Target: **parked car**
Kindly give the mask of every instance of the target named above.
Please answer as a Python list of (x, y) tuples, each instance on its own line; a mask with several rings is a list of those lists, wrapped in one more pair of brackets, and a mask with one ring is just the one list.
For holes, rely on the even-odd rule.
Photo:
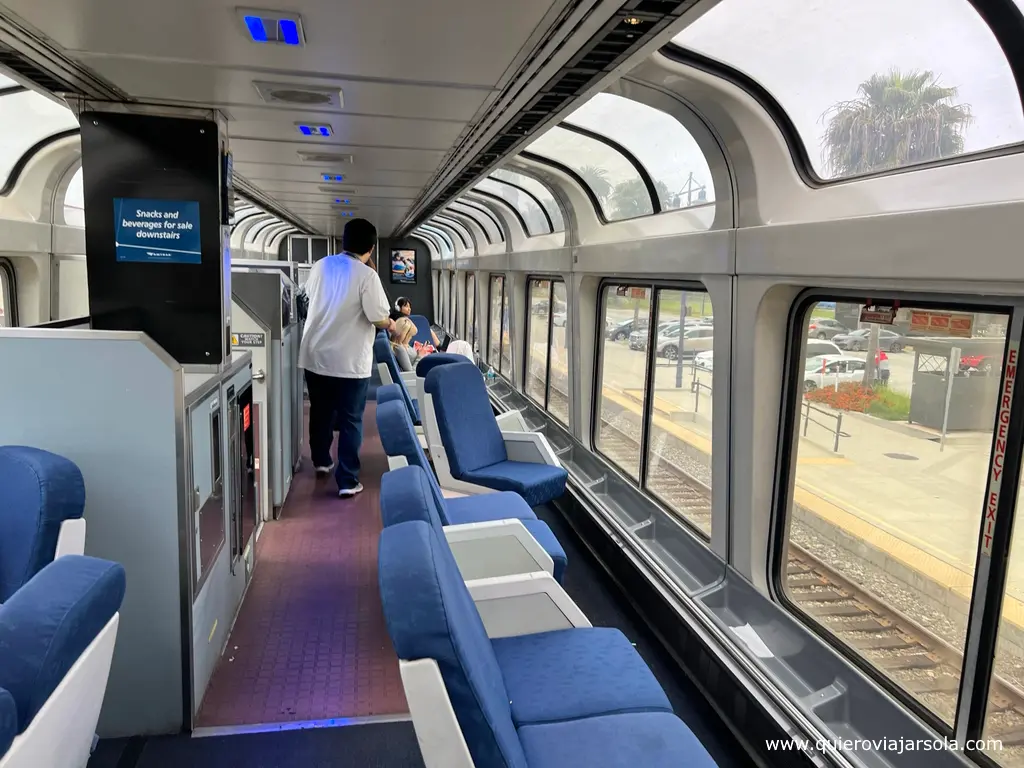
[[(629, 346), (631, 350), (640, 351), (646, 349), (648, 335), (646, 325), (642, 330), (632, 332), (629, 337)], [(659, 346), (663, 337), (668, 333), (673, 332), (677, 335), (679, 325), (678, 321), (667, 321), (658, 324), (658, 330)]]
[[(832, 341), (842, 349), (850, 351), (863, 351), (867, 349), (869, 341), (870, 329), (861, 329), (844, 334), (833, 335)], [(898, 333), (887, 329), (878, 329), (878, 347), (891, 353), (902, 351), (906, 343), (904, 337)]]
[(834, 342), (819, 340), (808, 340), (806, 345), (805, 358), (809, 358), (826, 355), (842, 356), (842, 351)]
[(809, 392), (822, 387), (831, 386), (836, 383), (853, 382), (858, 382), (863, 380), (866, 364), (864, 360), (850, 356), (833, 356), (825, 355), (808, 358), (805, 363), (804, 378), (804, 391)]
[(562, 327), (566, 325), (566, 313), (563, 311), (559, 311), (554, 313), (552, 317), (552, 322), (555, 327)]
[(827, 318), (812, 318), (808, 328), (808, 336), (819, 339), (830, 339), (839, 334), (847, 334), (850, 332), (848, 328), (836, 320)]
[(606, 335), (609, 340), (616, 341), (624, 341), (630, 338), (631, 334), (638, 331), (644, 331), (648, 328), (649, 322), (647, 318), (643, 316), (635, 325), (632, 319), (615, 324), (610, 327)]
[(697, 353), (694, 358), (694, 365), (698, 368), (709, 372), (713, 371), (713, 350)]
[(680, 341), (678, 325), (673, 329), (668, 330), (660, 336), (656, 352), (657, 356), (666, 358), (670, 360), (676, 360), (681, 353), (684, 358), (695, 356), (697, 353), (711, 350), (713, 346), (713, 328), (705, 326), (685, 330)]

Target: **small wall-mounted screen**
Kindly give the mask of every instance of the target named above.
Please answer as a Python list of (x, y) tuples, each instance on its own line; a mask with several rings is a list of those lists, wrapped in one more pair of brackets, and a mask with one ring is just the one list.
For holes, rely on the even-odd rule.
[(409, 249), (395, 249), (391, 251), (391, 282), (397, 284), (416, 284), (416, 254), (415, 250)]
[(122, 262), (166, 263), (181, 264), (200, 264), (202, 260), (201, 247), (199, 202), (187, 201), (123, 198), (114, 198), (116, 261)]

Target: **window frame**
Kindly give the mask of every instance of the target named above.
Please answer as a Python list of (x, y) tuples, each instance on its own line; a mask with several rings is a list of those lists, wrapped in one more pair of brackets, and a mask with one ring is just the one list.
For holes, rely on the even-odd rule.
[(17, 277), (13, 262), (8, 258), (0, 256), (0, 298), (2, 298), (5, 312), (5, 321), (0, 327), (10, 328), (19, 326), (17, 295)]
[(453, 209), (451, 203), (443, 209), (443, 215), (448, 217), (458, 222), (469, 231), (472, 236), (473, 230), (466, 222), (471, 222), (482, 231), (485, 243), (488, 245), (494, 244), (488, 234), (487, 229), (477, 218), (463, 211)]
[[(449, 205), (459, 204), (486, 216), (497, 229), (499, 236), (499, 242), (504, 243), (506, 242), (504, 229), (501, 224), (497, 216), (483, 204), (463, 194)], [(495, 243), (489, 239), (490, 245)], [(481, 225), (486, 234), (486, 228)]]
[[(799, 413), (802, 408), (803, 346), (808, 341), (804, 325), (812, 308), (821, 301), (845, 301), (858, 304), (867, 300), (884, 305), (895, 303), (902, 307), (1007, 315), (1007, 333), (1003, 349), (1003, 369), (1000, 375), (1001, 393), (1014, 328), (1024, 323), (1024, 306), (1012, 296), (993, 302), (972, 301), (969, 295), (947, 293), (933, 294), (887, 290), (872, 291), (868, 300), (863, 290), (807, 288), (795, 298), (790, 308), (784, 364), (783, 397), (775, 482), (776, 490), (770, 525), (767, 584), (769, 596), (805, 628), (936, 732), (954, 738), (962, 729), (961, 717), (968, 717), (967, 739), (982, 739), (1005, 587), (1005, 572), (1011, 551), (1007, 540), (1004, 552), (997, 552), (1000, 532), (1008, 538), (1016, 512), (1024, 439), (1024, 387), (1018, 375), (1014, 388), (997, 519), (988, 581), (980, 581), (981, 569), (974, 567), (962, 656), (961, 676), (952, 726), (851, 648), (790, 599), (786, 586), (786, 569), (799, 448)], [(975, 604), (979, 597), (985, 602), (986, 617), (973, 650), (971, 646), (975, 617)], [(996, 406), (986, 474), (986, 495), (989, 487), (999, 411)], [(981, 751), (964, 751), (965, 755), (996, 768), (1002, 767)], [(971, 692), (971, 711), (962, 710), (964, 692)], [(968, 662), (977, 655), (976, 671), (969, 671)], [(984, 648), (988, 658), (978, 656), (978, 644)], [(981, 554), (979, 544), (975, 553), (976, 562)], [(1002, 588), (993, 588), (993, 582), (1001, 582)]]
[(456, 326), (457, 322), (457, 276), (455, 270), (448, 270), (448, 310), (447, 315), (448, 325), (446, 329), (450, 333), (457, 336), (458, 331)]
[(465, 224), (450, 216), (442, 213), (433, 215), (432, 219), (438, 227), (443, 225), (456, 233), (466, 249), (472, 251), (475, 249), (471, 232), (466, 228)]
[[(481, 230), (488, 245), (494, 245), (495, 241), (490, 234), (489, 229), (478, 216), (482, 215), (478, 210), (464, 203), (460, 203), (466, 211), (453, 206), (460, 204), (458, 200), (450, 202), (444, 210), (455, 216), (462, 216), (474, 222)], [(499, 226), (499, 235), (501, 234)], [(503, 240), (498, 241), (503, 243)], [(493, 222), (497, 226), (496, 222)]]
[(606, 218), (600, 201), (590, 186), (574, 169), (562, 163), (541, 155), (534, 154), (524, 150), (519, 156), (532, 162), (549, 167), (569, 177), (583, 192), (591, 204), (592, 209), (600, 224), (605, 225), (626, 220), (610, 220)]
[(510, 212), (521, 228), (525, 237), (530, 237), (529, 231), (526, 225), (525, 220), (519, 211), (507, 201), (499, 196), (488, 192), (473, 188), (466, 195), (474, 195), (485, 200), (476, 200), (481, 206), (485, 206), (485, 201), (496, 208)]
[[(454, 258), (456, 253), (454, 242), (446, 232), (428, 223), (420, 224), (421, 229), (432, 234), (442, 242), (447, 247), (451, 254), (450, 258)], [(442, 248), (441, 252), (443, 261), (444, 259), (444, 249)]]
[[(704, 544), (710, 546), (711, 537), (688, 520), (683, 514), (667, 505), (664, 500), (648, 487), (649, 464), (657, 357), (656, 352), (657, 344), (652, 342), (652, 332), (657, 330), (657, 320), (662, 290), (701, 293), (711, 297), (707, 287), (696, 278), (684, 281), (655, 280), (647, 281), (625, 281), (612, 277), (603, 277), (598, 284), (598, 308), (594, 374), (592, 393), (593, 412), (590, 427), (590, 439), (593, 452), (617, 472), (624, 481), (639, 491), (698, 538)], [(604, 351), (608, 339), (604, 328), (607, 306), (607, 290), (609, 286), (650, 289), (651, 293), (648, 315), (644, 391), (641, 418), (640, 460), (636, 479), (600, 449), (598, 440), (601, 415)]]
[[(551, 233), (557, 233), (564, 232), (566, 228), (565, 221), (565, 214), (558, 200), (555, 189), (548, 183), (537, 177), (524, 168), (520, 167), (505, 165), (494, 170), (487, 178), (510, 185), (519, 190), (527, 192), (538, 202), (545, 213), (551, 225)], [(550, 198), (551, 208), (532, 191), (513, 181), (499, 178), (494, 175), (500, 172), (504, 172), (523, 178), (536, 184), (544, 190)], [(556, 211), (561, 223), (561, 227), (555, 228), (552, 208)]]

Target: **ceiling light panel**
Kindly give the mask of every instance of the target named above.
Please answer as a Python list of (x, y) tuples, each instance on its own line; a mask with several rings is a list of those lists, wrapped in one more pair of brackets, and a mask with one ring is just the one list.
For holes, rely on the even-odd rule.
[(301, 18), (298, 14), (278, 11), (239, 8), (238, 13), (247, 34), (254, 43), (283, 45), (293, 47), (299, 47), (304, 45), (304, 35)]
[(333, 135), (332, 127), (328, 124), (322, 123), (295, 123), (296, 127), (300, 133), (304, 136), (321, 137), (326, 138)]

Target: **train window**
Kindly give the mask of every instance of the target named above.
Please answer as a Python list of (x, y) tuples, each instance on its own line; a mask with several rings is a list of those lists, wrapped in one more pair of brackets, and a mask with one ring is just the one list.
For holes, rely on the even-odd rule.
[(657, 299), (657, 327), (654, 345), (654, 375), (645, 478), (646, 488), (667, 507), (709, 538), (711, 533), (711, 442), (713, 351), (713, 315), (710, 296), (703, 290), (659, 289)]
[(511, 328), (509, 302), (510, 300), (508, 287), (503, 284), (501, 310), (501, 322), (500, 361), (499, 371), (507, 377), (511, 379), (513, 374), (511, 356)]
[(611, 144), (573, 130), (555, 126), (528, 146), (528, 152), (550, 159), (571, 169), (587, 186), (600, 206), (600, 212), (607, 221), (621, 220), (653, 213), (652, 201), (641, 176), (636, 167), (617, 149)]
[[(567, 118), (566, 122), (606, 136), (633, 154), (650, 176), (656, 188), (662, 210), (678, 209), (714, 201), (714, 188), (709, 167), (702, 151), (687, 129), (673, 116), (637, 101), (608, 93), (599, 93)], [(632, 216), (641, 215), (636, 203), (648, 193), (633, 180), (616, 186), (612, 193), (613, 205)]]
[(502, 343), (503, 298), (504, 288), (504, 275), (493, 275), (490, 280), (490, 290), (489, 297), (490, 305), (489, 328), (489, 345), (487, 357), (488, 363), (500, 371), (500, 358)]
[(83, 175), (82, 168), (79, 167), (69, 182), (64, 198), (63, 209), (64, 223), (70, 226), (85, 227), (84, 210)]
[(490, 174), (494, 178), (512, 184), (526, 191), (539, 201), (551, 220), (553, 231), (558, 232), (564, 231), (565, 227), (561, 211), (552, 193), (545, 185), (533, 178), (521, 173), (505, 169), (499, 169)]
[(476, 291), (475, 275), (472, 273), (467, 273), (466, 278), (466, 292), (465, 319), (466, 339), (475, 350), (476, 338), (476, 328), (477, 324), (476, 317), (475, 295)]
[[(810, 7), (804, 0), (786, 0), (765, 5), (759, 0), (723, 0), (677, 35), (672, 42), (735, 67), (761, 83), (789, 114), (806, 148), (813, 171), (826, 180), (897, 168), (1024, 141), (1024, 118), (1017, 89), (1007, 60), (988, 26), (966, 0), (866, 0), (853, 4), (837, 0), (825, 0)], [(814, 62), (815, 85), (808, 88), (806, 74), (807, 62)], [(841, 35), (828, 34), (825, 30), (843, 30)], [(776, 43), (784, 36), (788, 43), (783, 47)]]
[(0, 179), (7, 180), (18, 162), (30, 148), (45, 138), (64, 131), (78, 128), (78, 122), (71, 110), (51, 99), (29, 90), (0, 95), (0, 134), (3, 138), (0, 148)]
[(448, 325), (446, 329), (451, 333), (457, 335), (456, 321), (457, 313), (457, 292), (456, 288), (457, 282), (455, 273), (449, 271), (448, 276), (448, 308), (446, 316)]
[(641, 458), (640, 450), (642, 417), (646, 396), (647, 356), (643, 352), (648, 347), (651, 288), (611, 284), (603, 286), (602, 311), (603, 333), (596, 395), (598, 416), (594, 426), (594, 443), (597, 450), (631, 477), (639, 482)]
[(550, 234), (552, 229), (547, 216), (539, 201), (533, 197), (531, 193), (506, 182), (487, 178), (476, 185), (475, 189), (499, 196), (511, 206), (517, 210), (526, 226), (527, 235), (532, 236)]
[[(815, 302), (799, 310), (799, 352), (791, 365), (791, 420), (789, 426), (793, 458), (779, 580), (782, 598), (814, 628), (937, 723), (954, 723), (966, 630), (1003, 365), (1007, 315), (975, 313), (958, 306), (902, 306), (891, 325), (860, 325), (860, 307), (840, 300)], [(810, 348), (809, 337), (818, 345), (830, 340), (833, 353)], [(1009, 593), (1024, 594), (1010, 576)], [(1008, 668), (1020, 670), (1019, 662), (1008, 661)]]
[(569, 367), (567, 337), (567, 299), (565, 282), (554, 280), (552, 288), (552, 304), (550, 346), (550, 358), (547, 385), (547, 411), (559, 421), (568, 426), (569, 420), (568, 404), (569, 400)]
[(451, 217), (439, 215), (435, 217), (437, 221), (443, 223), (456, 233), (466, 249), (473, 250), (473, 239), (469, 230), (463, 223)]
[(551, 319), (551, 281), (542, 279), (531, 279), (528, 285), (528, 298), (526, 372), (525, 393), (544, 408), (547, 387), (549, 335)]
[(432, 271), (433, 297), (434, 322), (440, 323), (440, 273), (437, 269)]

